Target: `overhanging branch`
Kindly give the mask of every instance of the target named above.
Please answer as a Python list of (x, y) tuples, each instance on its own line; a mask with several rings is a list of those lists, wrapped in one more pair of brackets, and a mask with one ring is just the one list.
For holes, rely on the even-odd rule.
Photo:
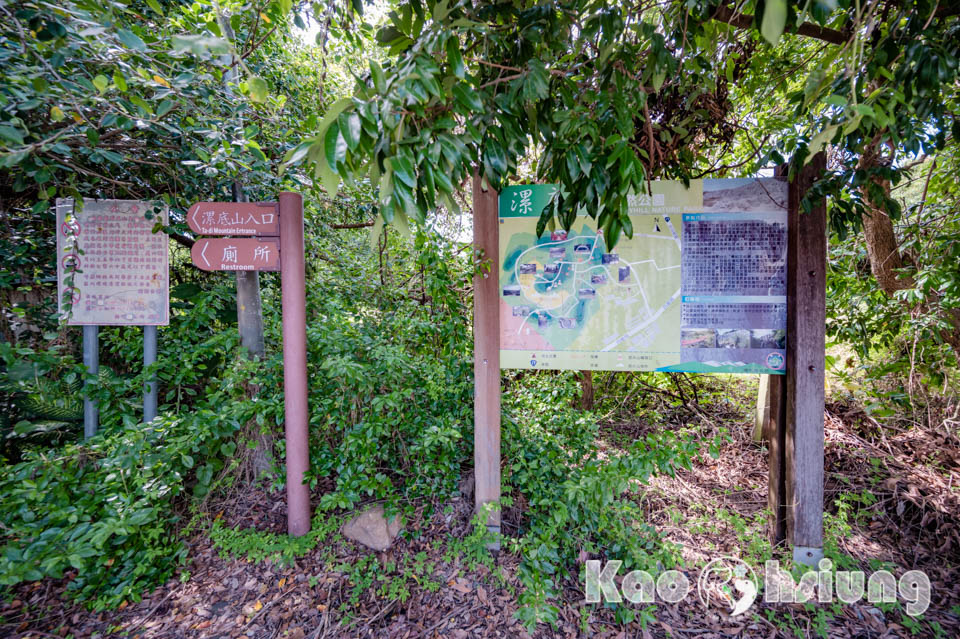
[[(849, 40), (850, 34), (810, 23), (802, 23), (796, 30), (796, 34), (843, 46)], [(740, 29), (749, 29), (753, 27), (754, 16), (738, 12), (726, 6), (719, 6), (711, 18), (725, 23)]]

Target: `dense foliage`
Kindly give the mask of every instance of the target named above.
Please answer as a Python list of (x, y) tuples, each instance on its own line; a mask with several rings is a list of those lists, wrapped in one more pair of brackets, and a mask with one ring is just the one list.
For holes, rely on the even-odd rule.
[[(281, 490), (283, 410), (279, 283), (274, 273), (261, 276), (266, 355), (251, 363), (239, 343), (234, 279), (190, 267), (184, 212), (193, 201), (231, 198), (270, 199), (281, 189), (301, 191), (306, 201), (311, 484), (324, 525), (373, 499), (406, 516), (440, 506), (456, 492), (473, 459), (471, 279), (479, 267), (459, 227), (466, 183), (474, 173), (495, 189), (523, 174), (563, 185), (541, 224), (569, 225), (579, 212), (596, 216), (611, 243), (630, 230), (626, 201), (654, 178), (749, 175), (827, 146), (830, 169), (814, 194), (830, 196), (829, 328), (833, 371), (875, 416), (908, 404), (919, 422), (932, 420), (941, 394), (955, 392), (960, 310), (960, 206), (957, 101), (958, 18), (955, 10), (928, 2), (746, 2), (737, 8), (716, 2), (398, 2), (366, 8), (360, 3), (89, 1), (27, 2), (0, 4), (0, 496), (0, 584), (65, 577), (71, 593), (94, 608), (116, 607), (173, 574), (186, 555), (185, 534), (210, 531), (220, 547), (259, 558), (305, 553), (326, 531), (297, 544), (209, 524), (205, 502), (251, 478), (247, 461), (258, 442), (275, 441), (268, 481)], [(573, 373), (504, 375), (504, 546), (521, 556), (520, 616), (528, 626), (558, 618), (551, 600), (584, 556), (617, 556), (631, 569), (675, 565), (679, 557), (647, 524), (630, 491), (656, 473), (672, 473), (714, 447), (642, 402), (650, 392), (695, 415), (697, 387), (678, 378), (598, 374), (598, 405), (630, 420), (639, 412), (662, 428), (614, 451), (598, 449), (603, 419), (581, 401), (583, 378)], [(58, 197), (145, 198), (171, 206), (171, 266), (171, 325), (161, 330), (159, 361), (151, 372), (141, 369), (142, 332), (136, 327), (101, 329), (101, 375), (92, 380), (78, 361), (78, 331), (55, 318), (53, 200)], [(161, 418), (140, 425), (140, 389), (147, 372), (159, 377)], [(79, 439), (84, 381), (100, 406), (101, 434), (86, 443)], [(303, 43), (299, 28), (312, 15), (317, 45)]]

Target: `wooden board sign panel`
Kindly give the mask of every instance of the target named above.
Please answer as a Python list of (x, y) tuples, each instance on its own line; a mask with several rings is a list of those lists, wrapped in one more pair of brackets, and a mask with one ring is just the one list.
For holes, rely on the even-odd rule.
[(192, 263), (196, 266), (205, 271), (280, 271), (279, 239), (239, 238), (204, 238), (196, 241), (191, 250)]
[(247, 202), (199, 202), (190, 207), (187, 213), (187, 222), (192, 231), (201, 235), (256, 236), (279, 236), (279, 219), (276, 202), (261, 202), (257, 203)]
[(58, 199), (56, 203), (57, 223), (57, 246), (58, 304), (59, 312), (69, 325), (169, 325), (168, 236), (161, 231), (154, 233), (153, 228), (158, 221), (167, 224), (168, 214), (165, 204), (124, 200), (83, 200), (81, 207), (72, 199)]
[(611, 250), (594, 220), (585, 214), (578, 217), (569, 231), (557, 230), (535, 236), (537, 218), (557, 187), (550, 185), (508, 186), (499, 196), (500, 347), (502, 368), (531, 368), (785, 374), (786, 326), (787, 181), (775, 178), (693, 180), (687, 188), (679, 181), (652, 181), (652, 192), (631, 198), (629, 211), (634, 237), (623, 235)]

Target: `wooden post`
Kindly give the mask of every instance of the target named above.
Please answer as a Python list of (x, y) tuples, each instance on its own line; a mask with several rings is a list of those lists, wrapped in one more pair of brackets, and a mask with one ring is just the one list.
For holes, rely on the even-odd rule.
[[(493, 502), (499, 504), (490, 514), (487, 523), (488, 529), (498, 534), (500, 529), (500, 396), (499, 322), (500, 306), (498, 284), (499, 230), (497, 193), (489, 186), (484, 191), (480, 172), (475, 170), (473, 181), (473, 219), (474, 249), (483, 260), (481, 271), (474, 276), (474, 363), (475, 385), (474, 453), (475, 467), (475, 506), (478, 511), (486, 504)], [(491, 548), (499, 550), (499, 536)]]
[(754, 423), (752, 438), (753, 442), (760, 442), (765, 440), (768, 434), (770, 418), (770, 395), (769, 391), (771, 384), (772, 375), (759, 375), (757, 402), (755, 410)]
[(771, 376), (768, 391), (769, 411), (767, 415), (768, 419), (764, 427), (764, 438), (768, 446), (769, 481), (768, 490), (768, 508), (770, 512), (770, 537), (771, 545), (777, 545), (787, 539), (786, 523), (787, 519), (785, 458), (786, 417), (786, 375)]
[(814, 566), (823, 555), (823, 486), (825, 327), (826, 208), (824, 200), (817, 201), (809, 212), (801, 211), (801, 202), (806, 192), (825, 169), (825, 155), (819, 152), (796, 176), (789, 189), (787, 279), (787, 342), (785, 394), (779, 398), (775, 413), (771, 403), (771, 415), (783, 415), (773, 425), (770, 443), (770, 502), (775, 521), (772, 532), (775, 539), (783, 523), (787, 540), (793, 547), (793, 561)]
[(305, 265), (303, 199), (299, 193), (281, 192), (278, 199), (278, 210), (280, 225), (281, 296), (284, 380), (286, 483), (288, 535), (301, 536), (309, 533), (311, 525), (309, 488), (305, 481), (305, 475), (309, 470), (309, 421), (306, 323), (305, 306)]

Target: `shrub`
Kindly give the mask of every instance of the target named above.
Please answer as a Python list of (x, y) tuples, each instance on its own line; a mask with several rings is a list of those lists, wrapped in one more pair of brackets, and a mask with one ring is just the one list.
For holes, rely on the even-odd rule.
[(249, 410), (248, 404), (237, 400), (216, 411), (203, 407), (177, 417), (163, 416), (145, 425), (127, 417), (120, 428), (100, 434), (86, 442), (70, 444), (57, 449), (24, 451), (24, 461), (6, 468), (0, 481), (0, 520), (3, 524), (0, 553), (0, 583), (7, 585), (49, 577), (70, 579), (67, 592), (99, 609), (116, 606), (126, 599), (138, 600), (141, 592), (169, 577), (186, 552), (178, 534), (184, 511), (182, 497), (206, 495), (214, 478), (237, 447), (231, 439)]

